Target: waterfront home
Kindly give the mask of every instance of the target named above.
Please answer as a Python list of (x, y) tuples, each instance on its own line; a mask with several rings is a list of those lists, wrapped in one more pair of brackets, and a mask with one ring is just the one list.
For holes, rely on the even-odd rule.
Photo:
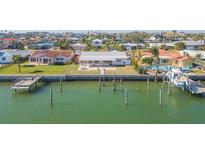
[(0, 64), (8, 64), (12, 63), (12, 60), (13, 56), (18, 56), (16, 55), (23, 57), (21, 58), (26, 58), (32, 54), (32, 51), (22, 50), (17, 50), (14, 49), (10, 50), (0, 50)]
[(0, 38), (0, 49), (10, 49), (8, 48), (12, 49), (10, 48), (15, 48), (16, 40), (16, 38)]
[(195, 50), (181, 50), (183, 51), (179, 51), (181, 55), (185, 55), (186, 54), (193, 58), (196, 58), (198, 55), (200, 60), (205, 60), (205, 51)]
[[(168, 65), (172, 62), (171, 61), (181, 58), (182, 56), (180, 53), (173, 51), (159, 50), (159, 64), (162, 65)], [(150, 52), (152, 51), (145, 51), (147, 52), (142, 52), (141, 59), (154, 57), (152, 53)]]
[(193, 60), (192, 62), (192, 60), (189, 56), (185, 55), (184, 57), (179, 58), (172, 62), (172, 66), (177, 67), (185, 68), (188, 67), (192, 67)]
[(8, 54), (10, 53), (0, 51), (0, 64), (10, 64), (12, 61), (12, 55)]
[(70, 50), (66, 51), (57, 51), (46, 50), (42, 51), (36, 51), (33, 55), (29, 57), (29, 60), (30, 64), (39, 65), (46, 65), (61, 64), (65, 64), (71, 61), (74, 55), (73, 51)]
[(88, 51), (90, 52), (82, 52), (80, 56), (79, 61), (80, 65), (97, 66), (122, 66), (129, 65), (131, 64), (131, 60), (129, 56), (124, 52), (115, 51), (107, 52), (96, 51), (92, 52)]
[(94, 39), (93, 41), (92, 39), (92, 46), (97, 47), (101, 47), (103, 43), (103, 40), (98, 39)]
[[(159, 65), (162, 66), (168, 66), (183, 67), (190, 66), (192, 62), (190, 58), (188, 56), (184, 56), (179, 53), (180, 52), (174, 51), (169, 51), (163, 50), (159, 50)], [(140, 56), (141, 61), (141, 63), (144, 58), (149, 58), (154, 57), (152, 53), (150, 52), (152, 51), (145, 51), (147, 52), (142, 52), (141, 57)]]
[(5, 52), (9, 54), (13, 57), (14, 56), (18, 56), (16, 55), (23, 57), (21, 58), (25, 58), (32, 55), (33, 51), (27, 50), (21, 50), (15, 49), (11, 49), (9, 50), (0, 50), (0, 52), (3, 51), (1, 52)]

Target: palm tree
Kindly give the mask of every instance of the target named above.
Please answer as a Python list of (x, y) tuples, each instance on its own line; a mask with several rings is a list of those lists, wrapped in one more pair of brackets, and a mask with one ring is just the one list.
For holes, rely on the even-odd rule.
[(151, 49), (152, 55), (153, 53), (155, 63), (157, 66), (157, 73), (158, 71), (159, 63), (160, 61), (159, 56), (159, 52), (158, 48), (154, 47)]
[(19, 74), (20, 72), (21, 74), (21, 69), (20, 64), (22, 61), (22, 57), (19, 55), (14, 55), (12, 58), (13, 63), (16, 64), (17, 64)]
[(63, 50), (66, 50), (71, 49), (71, 45), (70, 47), (71, 42), (69, 40), (65, 39), (61, 40), (59, 40), (55, 43), (55, 47), (59, 48)]

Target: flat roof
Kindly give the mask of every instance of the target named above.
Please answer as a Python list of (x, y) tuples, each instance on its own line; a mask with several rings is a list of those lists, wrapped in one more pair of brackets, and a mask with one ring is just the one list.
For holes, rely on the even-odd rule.
[(127, 52), (123, 52), (115, 51), (108, 52), (92, 51), (94, 52), (90, 51), (87, 52), (83, 51), (85, 52), (81, 52), (80, 60), (110, 60), (123, 59), (127, 59), (128, 57), (126, 53)]

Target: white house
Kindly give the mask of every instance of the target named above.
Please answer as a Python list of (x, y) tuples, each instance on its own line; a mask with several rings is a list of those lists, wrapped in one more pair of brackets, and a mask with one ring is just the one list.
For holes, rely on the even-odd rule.
[(131, 61), (130, 57), (126, 54), (126, 52), (113, 51), (109, 52), (92, 52), (88, 51), (90, 52), (82, 52), (80, 56), (79, 61), (80, 65), (93, 66), (121, 66), (130, 65), (131, 63)]
[(6, 49), (11, 48), (15, 48), (16, 38), (0, 38), (0, 49)]
[(159, 43), (152, 42), (154, 43), (148, 43), (150, 48), (155, 47), (162, 47), (160, 46), (164, 45), (169, 48), (174, 48), (175, 44), (175, 42)]
[(140, 43), (123, 43), (123, 45), (126, 49), (126, 50), (130, 51), (135, 50), (139, 48), (144, 48), (144, 44)]
[(161, 41), (163, 38), (163, 36), (159, 34), (154, 34), (156, 35), (152, 35), (149, 40), (152, 41)]
[(80, 51), (84, 50), (84, 49), (86, 45), (81, 43), (76, 43), (71, 45), (75, 52), (76, 51)]
[(0, 52), (0, 64), (8, 64), (12, 63), (12, 58), (13, 56), (7, 52)]
[(182, 55), (188, 54), (189, 56), (194, 58), (195, 57), (198, 55), (200, 55), (200, 59), (203, 60), (205, 60), (205, 51), (193, 50), (183, 50), (178, 52)]
[(185, 45), (185, 49), (188, 50), (198, 50), (199, 48), (200, 47), (204, 45), (205, 45), (205, 41), (204, 40), (200, 40), (198, 41), (183, 41), (183, 42)]
[(101, 47), (103, 43), (103, 41), (99, 39), (96, 39), (92, 40), (92, 45), (95, 47)]

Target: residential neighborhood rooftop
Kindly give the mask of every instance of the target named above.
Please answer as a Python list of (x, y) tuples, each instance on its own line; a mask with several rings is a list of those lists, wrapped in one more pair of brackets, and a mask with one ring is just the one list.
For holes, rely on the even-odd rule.
[(114, 60), (118, 58), (123, 59), (127, 59), (128, 57), (126, 53), (126, 52), (113, 51), (109, 52), (104, 52), (98, 51), (100, 52), (93, 51), (93, 52), (91, 51), (87, 52), (83, 51), (85, 52), (81, 52), (80, 60)]
[(73, 55), (73, 51), (69, 50), (65, 51), (58, 50), (60, 51), (42, 50), (44, 51), (37, 51), (31, 56), (32, 58), (37, 57), (44, 57), (45, 56), (53, 58), (54, 57), (60, 56), (64, 56), (69, 57)]

